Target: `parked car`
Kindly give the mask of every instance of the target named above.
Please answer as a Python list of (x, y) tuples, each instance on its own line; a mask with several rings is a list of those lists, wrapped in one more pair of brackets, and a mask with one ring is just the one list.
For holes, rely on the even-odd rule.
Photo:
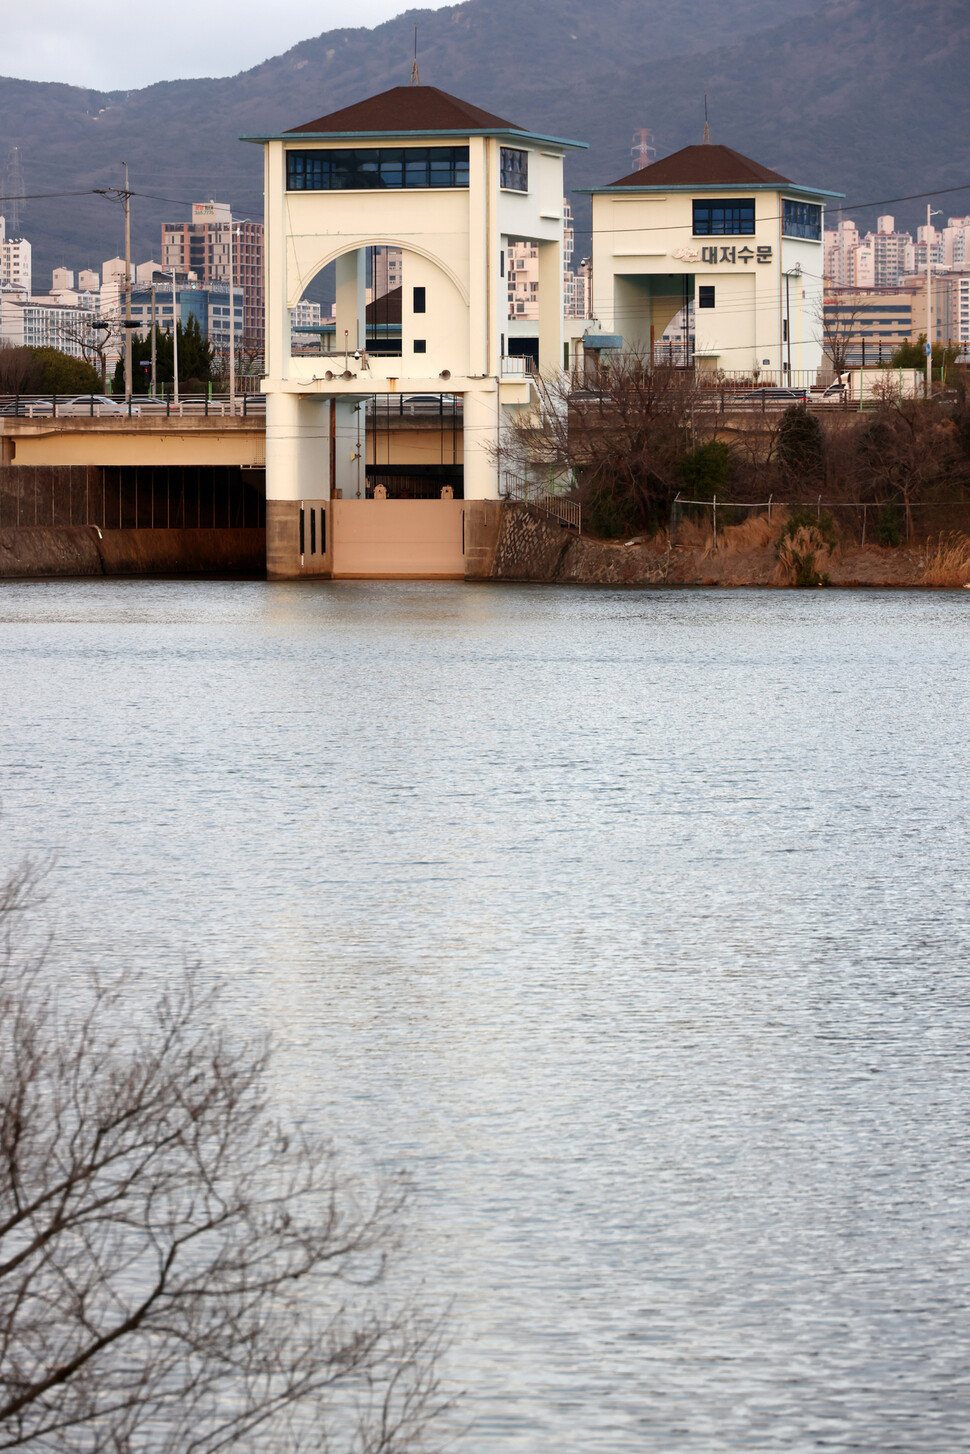
[(808, 388), (790, 387), (759, 387), (735, 394), (730, 397), (730, 403), (795, 403), (808, 401), (809, 395)]
[(403, 395), (395, 394), (377, 395), (373, 401), (368, 401), (368, 409), (378, 409), (389, 413), (420, 414), (436, 414), (462, 410), (462, 396), (446, 393), (441, 395), (435, 394), (421, 394)]
[(130, 411), (127, 403), (102, 395), (90, 394), (72, 397), (58, 404), (58, 411), (75, 415), (91, 414), (96, 417), (106, 415), (139, 415), (138, 405), (131, 404)]
[[(21, 396), (17, 398), (6, 398), (0, 408), (0, 414), (7, 416), (31, 417), (52, 415), (54, 406), (51, 396)], [(61, 407), (61, 401), (58, 401), (58, 411)]]
[(462, 407), (461, 397), (450, 394), (415, 394), (404, 396), (404, 406), (412, 412), (438, 412)]

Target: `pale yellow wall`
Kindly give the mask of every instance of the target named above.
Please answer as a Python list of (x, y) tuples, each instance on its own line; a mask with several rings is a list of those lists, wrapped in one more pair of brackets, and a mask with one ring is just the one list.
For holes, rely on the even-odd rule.
[(462, 419), (458, 419), (457, 430), (447, 427), (440, 431), (428, 429), (386, 428), (378, 414), (378, 426), (368, 438), (367, 464), (419, 464), (423, 465), (462, 464), (464, 457)]
[[(707, 356), (728, 331), (738, 351), (734, 356), (723, 351), (717, 358), (717, 366), (727, 370), (748, 369), (756, 344), (756, 310), (758, 302), (755, 276), (730, 273), (718, 274), (706, 272), (696, 274), (696, 287), (713, 285), (715, 289), (715, 309), (699, 309), (695, 291), (695, 353)], [(774, 313), (774, 301), (769, 299), (768, 306)], [(767, 320), (767, 326), (774, 326), (773, 316)], [(730, 362), (735, 356), (740, 362)]]
[(12, 463), (27, 465), (177, 466), (242, 465), (263, 467), (265, 463), (265, 437), (263, 433), (230, 434), (160, 433), (76, 433), (61, 429), (46, 435), (11, 435), (13, 451)]
[(286, 220), (288, 228), (287, 307), (299, 301), (312, 278), (329, 262), (352, 247), (387, 245), (425, 252), (452, 274), (461, 294), (468, 296), (468, 223), (469, 191), (463, 188), (286, 193)]
[(521, 147), (529, 152), (529, 190), (525, 193), (499, 189), (497, 200), (497, 222), (499, 231), (506, 236), (525, 240), (548, 241), (561, 241), (562, 227), (562, 155)]

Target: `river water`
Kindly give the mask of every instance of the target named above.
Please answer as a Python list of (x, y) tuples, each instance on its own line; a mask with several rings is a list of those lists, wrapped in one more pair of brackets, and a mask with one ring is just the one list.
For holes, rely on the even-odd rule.
[(465, 1390), (457, 1449), (468, 1454), (624, 1454), (628, 1451), (952, 1451), (970, 1448), (968, 1112), (968, 598), (964, 593), (652, 592), (391, 583), (109, 582), (19, 583), (0, 587), (0, 737), (4, 855), (54, 852), (49, 908), (64, 958), (134, 963), (149, 981), (196, 956), (225, 989), (239, 1024), (272, 1023), (280, 1041), (280, 1099), (334, 1135), (351, 1163), (409, 1168), (415, 1188), (408, 1273), (428, 1302), (452, 1301), (450, 1376)]

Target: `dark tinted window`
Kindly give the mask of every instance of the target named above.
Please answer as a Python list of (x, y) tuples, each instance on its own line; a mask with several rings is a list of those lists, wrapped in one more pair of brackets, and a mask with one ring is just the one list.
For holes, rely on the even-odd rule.
[(287, 151), (287, 190), (353, 190), (468, 186), (468, 146), (446, 147), (383, 148), (300, 151)]
[(426, 340), (422, 339), (415, 339), (413, 345), (413, 351), (417, 354), (422, 354), (426, 353)]
[(793, 201), (789, 199), (783, 199), (783, 235), (814, 240), (822, 240), (822, 210), (821, 205)]
[(698, 291), (698, 308), (715, 308), (715, 286), (699, 286)]
[(416, 314), (422, 314), (426, 312), (426, 289), (422, 286), (417, 286), (413, 288), (413, 312)]
[(712, 199), (693, 202), (693, 234), (702, 236), (743, 235), (755, 235), (755, 199)]

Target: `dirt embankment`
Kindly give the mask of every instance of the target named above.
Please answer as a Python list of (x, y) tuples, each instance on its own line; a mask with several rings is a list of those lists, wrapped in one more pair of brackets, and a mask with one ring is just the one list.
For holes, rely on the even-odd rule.
[[(684, 521), (672, 543), (666, 534), (622, 542), (602, 541), (578, 535), (530, 507), (509, 505), (504, 513), (491, 574), (493, 579), (561, 583), (643, 586), (747, 586), (786, 587), (800, 583), (781, 537), (789, 515), (784, 509), (776, 509), (770, 521), (765, 514), (719, 531), (716, 549), (709, 526)], [(812, 556), (809, 570), (831, 586), (961, 587), (970, 583), (970, 538), (956, 534), (922, 549), (826, 542), (807, 531), (794, 542), (802, 556)]]

